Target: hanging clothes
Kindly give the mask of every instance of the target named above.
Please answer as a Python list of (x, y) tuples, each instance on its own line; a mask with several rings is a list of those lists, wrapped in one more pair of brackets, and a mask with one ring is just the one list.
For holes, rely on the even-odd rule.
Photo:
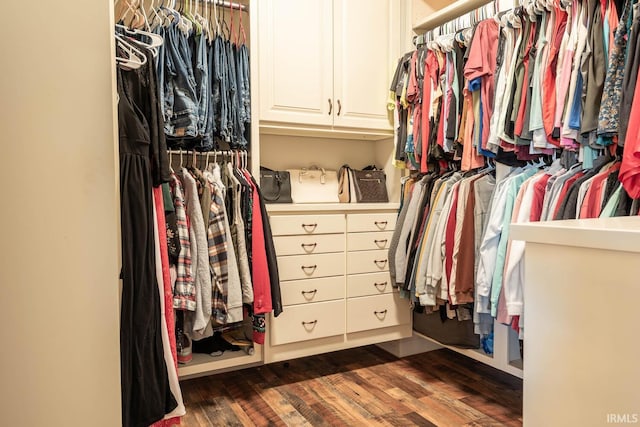
[(152, 187), (168, 181), (168, 165), (161, 126), (161, 117), (157, 100), (156, 79), (155, 70), (151, 66), (153, 59), (151, 53), (146, 52), (147, 63), (138, 69), (128, 71), (118, 68), (118, 120), (120, 160), (122, 251), (121, 355), (122, 417), (123, 426), (146, 426), (162, 419), (179, 405), (170, 389), (161, 336), (161, 309), (155, 265), (153, 204)]

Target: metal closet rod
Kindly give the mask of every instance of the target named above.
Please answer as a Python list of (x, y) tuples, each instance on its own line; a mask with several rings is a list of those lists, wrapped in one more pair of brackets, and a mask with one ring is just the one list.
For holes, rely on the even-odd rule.
[[(222, 0), (199, 0), (205, 2), (203, 3), (214, 4), (214, 2), (216, 6), (219, 6), (231, 9), (243, 11), (248, 13), (249, 11), (249, 6), (235, 2), (226, 1)], [(186, 0), (179, 0), (184, 2)]]
[(172, 154), (181, 155), (179, 154), (188, 155), (194, 155), (192, 154), (201, 155), (219, 155), (234, 154), (238, 153), (248, 155), (247, 150), (236, 149), (232, 150), (223, 150), (207, 151), (201, 152), (203, 151), (185, 150), (167, 150), (168, 154)]

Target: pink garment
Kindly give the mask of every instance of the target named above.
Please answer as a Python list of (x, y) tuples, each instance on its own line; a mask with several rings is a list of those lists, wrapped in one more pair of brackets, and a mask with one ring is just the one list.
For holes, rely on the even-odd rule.
[[(575, 55), (575, 47), (571, 46), (565, 50), (561, 67), (557, 74), (556, 89), (556, 105), (554, 127), (558, 128), (562, 128), (562, 121), (565, 110), (566, 99), (570, 84), (573, 60)], [(578, 8), (573, 7), (571, 19), (574, 23), (577, 18)], [(572, 27), (567, 24), (566, 31), (571, 31)]]
[(421, 158), (420, 165), (420, 171), (424, 173), (428, 173), (428, 163), (427, 165), (428, 156), (430, 129), (430, 112), (432, 85), (435, 84), (437, 77), (438, 62), (434, 52), (429, 50), (425, 58), (422, 102), (421, 115), (421, 123), (420, 128), (422, 135), (421, 139), (422, 143), (422, 150), (420, 154)]
[[(260, 203), (257, 189), (253, 183), (249, 174), (245, 170), (243, 173), (252, 189), (253, 197), (252, 210), (253, 214), (252, 229), (252, 274), (254, 293), (254, 300), (253, 305), (255, 314), (265, 314), (272, 311), (272, 305), (271, 288), (269, 272), (267, 261), (264, 236), (264, 228), (262, 220)], [(265, 334), (254, 330), (253, 333), (253, 342), (260, 344), (264, 344)]]
[(624, 148), (623, 158), (619, 174), (619, 179), (630, 197), (634, 199), (640, 198), (640, 84), (637, 84), (634, 93), (633, 102), (629, 118), (626, 141)]
[(585, 195), (582, 206), (581, 206), (579, 218), (599, 218), (601, 211), (601, 207), (602, 194), (606, 185), (607, 180), (610, 174), (620, 169), (620, 164), (616, 163), (610, 168), (605, 171), (598, 174), (592, 181), (590, 186)]
[(490, 122), (493, 111), (495, 91), (495, 78), (494, 73), (496, 65), (497, 50), (498, 46), (499, 27), (497, 22), (493, 19), (488, 19), (482, 21), (477, 25), (471, 45), (469, 49), (469, 57), (464, 69), (464, 77), (470, 81), (479, 78), (481, 79), (480, 93), (483, 111), (482, 118), (482, 124), (481, 147), (486, 150), (490, 129)]
[[(164, 295), (165, 319), (167, 326), (170, 344), (171, 352), (174, 362), (173, 368), (177, 371), (178, 367), (175, 333), (175, 322), (173, 306), (173, 293), (171, 283), (166, 230), (166, 222), (163, 198), (162, 187), (154, 187), (153, 190), (154, 201), (156, 209), (162, 268), (162, 277), (164, 288)], [(161, 420), (153, 424), (152, 427), (170, 427), (181, 424), (181, 420), (180, 416), (166, 420)]]
[(415, 144), (418, 140), (420, 129), (421, 109), (420, 104), (415, 102), (419, 94), (419, 89), (417, 75), (417, 67), (418, 51), (416, 50), (413, 54), (410, 61), (410, 68), (409, 79), (406, 98), (411, 110), (411, 115), (413, 122), (413, 132), (412, 130), (413, 137), (414, 151), (417, 161), (419, 162), (421, 157), (421, 153), (415, 152)]

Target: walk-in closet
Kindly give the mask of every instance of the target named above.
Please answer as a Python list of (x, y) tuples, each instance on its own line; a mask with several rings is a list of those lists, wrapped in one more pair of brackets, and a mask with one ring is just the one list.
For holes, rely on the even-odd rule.
[(67, 2), (8, 2), (0, 32), (2, 129), (5, 235), (0, 267), (4, 351), (1, 359), (3, 426), (213, 427), (217, 426), (593, 426), (640, 424), (640, 346), (636, 310), (640, 272), (640, 84), (640, 8), (634, 0), (109, 0)]

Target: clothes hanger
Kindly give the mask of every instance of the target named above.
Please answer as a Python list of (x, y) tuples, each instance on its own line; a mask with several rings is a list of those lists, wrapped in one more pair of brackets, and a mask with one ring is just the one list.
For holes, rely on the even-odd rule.
[(242, 20), (243, 14), (240, 3), (238, 3), (239, 13), (239, 22), (242, 35), (242, 44), (245, 45), (246, 45), (247, 38), (245, 30), (243, 23), (243, 18)]
[(157, 55), (157, 49), (163, 45), (164, 39), (161, 35), (153, 33), (149, 31), (141, 30), (135, 28), (131, 29), (123, 25), (119, 24), (115, 24), (116, 28), (122, 29), (125, 34), (133, 36), (136, 35), (140, 35), (148, 38), (151, 41), (147, 42), (143, 41), (136, 38), (137, 42), (151, 50)]
[[(237, 36), (234, 32), (234, 10), (233, 3), (231, 2), (229, 10), (230, 18), (230, 22), (229, 39), (233, 45), (237, 45)], [(234, 41), (234, 36), (236, 36), (235, 40)]]
[(147, 57), (142, 51), (125, 39), (122, 35), (115, 33), (115, 37), (117, 45), (127, 56), (126, 57), (116, 56), (116, 63), (128, 69), (138, 69), (147, 63)]
[[(226, 18), (226, 12), (223, 7), (223, 9), (221, 14), (222, 24), (222, 34), (223, 38), (226, 38), (226, 40), (230, 40), (230, 29), (227, 23)], [(226, 30), (226, 35), (225, 33)]]
[(195, 28), (195, 34), (201, 34), (202, 30), (202, 27), (195, 17), (194, 8), (194, 0), (185, 0), (187, 3), (187, 9), (184, 16), (190, 22), (192, 31)]

